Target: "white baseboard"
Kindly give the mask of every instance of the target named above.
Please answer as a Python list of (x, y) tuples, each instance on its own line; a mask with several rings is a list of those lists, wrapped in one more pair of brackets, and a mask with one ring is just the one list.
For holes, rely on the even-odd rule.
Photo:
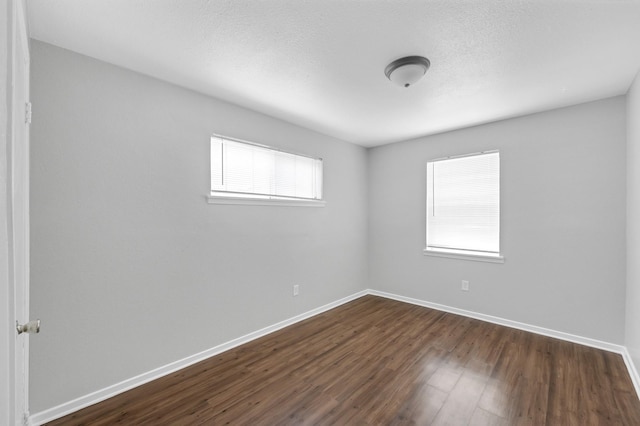
[(374, 295), (391, 299), (455, 314), (480, 320), (517, 329), (559, 339), (616, 353), (622, 354), (624, 347), (619, 345), (558, 331), (506, 319), (483, 314), (417, 299), (407, 297), (385, 292), (374, 290), (369, 290), (368, 294)]
[(604, 350), (620, 354), (624, 361), (639, 399), (640, 399), (640, 376), (636, 367), (626, 347), (624, 346), (558, 331), (493, 316), (478, 313), (435, 303), (375, 290), (368, 290), (367, 294), (373, 295), (434, 309), (480, 320), (554, 338)]
[(417, 299), (401, 296), (394, 294), (370, 289), (362, 291), (283, 321), (214, 347), (134, 377), (100, 390), (30, 416), (29, 421), (31, 425), (37, 426), (64, 416), (154, 380), (261, 337), (366, 295), (373, 295), (468, 317), (529, 332), (621, 354), (626, 365), (639, 398), (640, 398), (640, 377), (631, 357), (624, 346), (575, 335), (519, 322), (465, 310)]
[(226, 351), (276, 331), (334, 308), (366, 295), (369, 292), (365, 290), (346, 297), (280, 322), (219, 345), (204, 351), (187, 357), (115, 384), (30, 416), (29, 423), (35, 426), (41, 425), (112, 397), (139, 386), (162, 377)]
[(626, 347), (623, 349), (622, 356), (638, 396), (640, 399), (640, 376), (631, 356)]

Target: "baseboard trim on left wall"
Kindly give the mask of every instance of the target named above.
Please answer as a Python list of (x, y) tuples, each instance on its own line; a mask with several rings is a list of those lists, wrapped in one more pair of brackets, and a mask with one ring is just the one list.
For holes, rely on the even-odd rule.
[(44, 411), (33, 414), (29, 417), (29, 425), (38, 426), (62, 417), (152, 381), (173, 373), (184, 368), (274, 332), (359, 298), (368, 294), (367, 289), (354, 294), (269, 326), (201, 352), (163, 366), (75, 399)]

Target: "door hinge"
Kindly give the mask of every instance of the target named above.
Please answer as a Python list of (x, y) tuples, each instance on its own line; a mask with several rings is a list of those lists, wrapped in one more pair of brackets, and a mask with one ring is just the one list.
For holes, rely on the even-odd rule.
[(25, 105), (25, 123), (27, 124), (31, 124), (32, 122), (32, 106), (31, 102), (26, 102)]

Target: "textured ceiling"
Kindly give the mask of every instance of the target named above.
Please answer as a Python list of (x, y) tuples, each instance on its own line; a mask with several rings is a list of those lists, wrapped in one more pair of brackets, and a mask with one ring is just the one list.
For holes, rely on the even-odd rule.
[[(27, 0), (31, 37), (192, 89), (362, 146), (373, 146), (626, 93), (640, 66), (640, 0), (478, 0), (474, 1), (308, 0)], [(431, 59), (431, 67), (423, 81), (407, 89), (395, 86), (384, 77), (384, 67), (393, 60), (407, 55), (422, 55)]]

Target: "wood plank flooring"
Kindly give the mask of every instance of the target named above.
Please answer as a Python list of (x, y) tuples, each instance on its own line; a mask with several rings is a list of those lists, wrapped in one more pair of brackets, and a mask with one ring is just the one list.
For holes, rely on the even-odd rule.
[(367, 296), (259, 339), (50, 423), (54, 425), (221, 425), (226, 424), (255, 425), (559, 425), (640, 425), (640, 403), (620, 355), (434, 310), (372, 296)]

